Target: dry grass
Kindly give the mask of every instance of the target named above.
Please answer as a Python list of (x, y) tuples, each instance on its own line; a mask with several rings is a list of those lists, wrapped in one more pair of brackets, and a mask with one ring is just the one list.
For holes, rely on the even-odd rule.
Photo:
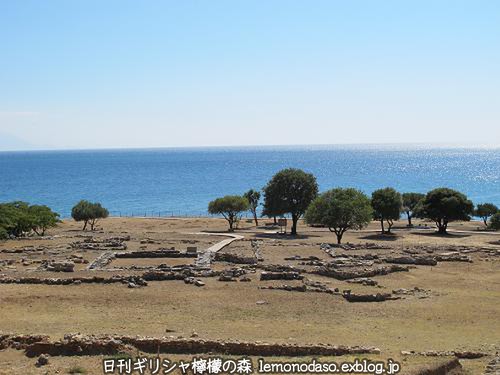
[[(435, 267), (419, 266), (409, 271), (375, 278), (385, 289), (361, 286), (319, 276), (309, 277), (339, 288), (363, 292), (389, 291), (393, 289), (418, 287), (432, 290), (433, 296), (427, 299), (410, 298), (382, 303), (349, 303), (339, 296), (317, 293), (305, 293), (257, 289), (272, 282), (258, 282), (258, 274), (253, 274), (251, 283), (226, 283), (206, 278), (206, 287), (198, 288), (180, 281), (152, 282), (147, 288), (129, 289), (120, 284), (61, 286), (0, 284), (0, 332), (47, 334), (57, 339), (70, 332), (161, 336), (171, 335), (188, 337), (194, 329), (202, 338), (301, 343), (320, 343), (375, 346), (381, 349), (383, 358), (400, 358), (400, 350), (478, 350), (492, 352), (499, 349), (500, 335), (499, 329), (500, 269), (498, 260), (488, 260), (483, 256), (473, 253), (474, 263), (442, 262)], [(225, 231), (224, 220), (212, 219), (173, 220), (112, 218), (101, 222), (105, 230), (96, 236), (130, 235), (129, 250), (141, 249), (140, 239), (151, 238), (161, 243), (147, 245), (147, 250), (173, 246), (179, 249), (194, 245), (203, 249), (218, 241), (218, 237), (186, 234), (201, 231)], [(297, 261), (283, 261), (287, 257), (295, 255), (329, 258), (319, 247), (320, 242), (334, 242), (334, 236), (325, 229), (300, 227), (302, 233), (297, 239), (256, 230), (247, 223), (242, 223), (243, 228), (238, 231), (246, 237), (262, 239), (262, 253), (267, 263), (297, 265)], [(396, 249), (413, 244), (483, 246), (496, 247), (489, 242), (498, 240), (500, 236), (479, 233), (442, 236), (403, 229), (396, 231), (397, 235), (389, 240), (376, 237), (377, 223), (372, 223), (366, 232), (347, 233), (345, 242), (379, 242)], [(8, 241), (0, 244), (0, 250), (42, 244), (55, 252), (45, 258), (64, 257), (73, 252), (66, 245), (82, 233), (73, 222), (65, 222), (53, 232), (57, 237), (51, 240)], [(38, 373), (32, 362), (17, 352), (9, 350), (0, 353), (0, 374), (8, 368), (9, 373)], [(63, 372), (73, 365), (81, 366), (90, 373), (99, 373), (100, 360), (96, 358), (52, 358), (51, 365)], [(191, 263), (193, 259), (119, 259), (113, 265), (147, 265), (172, 262)], [(28, 271), (34, 267), (16, 264), (17, 271), (5, 269), (0, 272), (10, 275), (29, 275), (49, 276), (47, 272)], [(251, 254), (249, 241), (240, 241), (223, 250), (245, 255)], [(453, 227), (462, 230), (475, 230), (479, 223), (459, 223)], [(484, 368), (484, 360), (465, 362), (474, 374), (477, 368)], [(90, 261), (100, 253), (95, 251), (77, 251)], [(0, 254), (0, 259), (20, 259), (27, 254)], [(89, 274), (82, 265), (76, 275)], [(415, 366), (419, 359), (406, 359), (411, 366)], [(259, 300), (266, 300), (268, 305), (256, 305)], [(43, 259), (40, 255), (32, 254), (28, 258)], [(382, 253), (392, 250), (370, 250)]]

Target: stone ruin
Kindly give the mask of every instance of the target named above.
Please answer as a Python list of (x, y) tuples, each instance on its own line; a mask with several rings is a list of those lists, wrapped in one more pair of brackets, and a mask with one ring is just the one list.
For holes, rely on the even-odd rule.
[(214, 261), (224, 262), (238, 264), (257, 264), (258, 259), (255, 257), (246, 257), (235, 254), (229, 253), (225, 253), (217, 252), (214, 256)]
[(138, 258), (136, 259), (143, 258), (197, 258), (197, 252), (190, 251), (182, 252), (173, 248), (171, 249), (162, 249), (146, 251), (139, 251), (120, 253), (116, 253), (115, 256), (117, 258)]
[(224, 355), (269, 356), (284, 356), (288, 357), (301, 356), (337, 356), (353, 354), (380, 354), (380, 350), (374, 347), (354, 346), (340, 346), (321, 344), (310, 345), (306, 344), (282, 344), (255, 342), (227, 341), (176, 338), (171, 336), (156, 338), (136, 336), (113, 336), (109, 335), (97, 336), (88, 336), (77, 334), (68, 334), (61, 340), (51, 341), (48, 336), (32, 335), (0, 335), (0, 349), (11, 348), (25, 351), (26, 356), (33, 358), (43, 354), (53, 356), (114, 355), (139, 351), (146, 353), (193, 354), (210, 353)]
[(334, 278), (340, 280), (345, 280), (363, 278), (368, 278), (381, 275), (386, 275), (390, 273), (397, 272), (408, 272), (409, 270), (408, 266), (394, 265), (384, 266), (376, 268), (352, 269), (343, 269), (332, 267), (323, 266), (317, 268), (314, 272), (320, 275)]
[(70, 249), (89, 250), (107, 250), (111, 249), (116, 250), (126, 250), (127, 246), (125, 242), (130, 240), (130, 236), (123, 237), (114, 237), (102, 239), (91, 237), (87, 237), (81, 241), (77, 241), (70, 243)]

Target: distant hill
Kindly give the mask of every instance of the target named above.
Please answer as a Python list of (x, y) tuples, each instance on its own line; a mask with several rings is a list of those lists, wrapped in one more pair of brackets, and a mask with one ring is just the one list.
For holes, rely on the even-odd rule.
[(36, 148), (36, 146), (24, 140), (12, 135), (0, 131), (0, 151), (4, 151), (25, 150), (32, 150)]

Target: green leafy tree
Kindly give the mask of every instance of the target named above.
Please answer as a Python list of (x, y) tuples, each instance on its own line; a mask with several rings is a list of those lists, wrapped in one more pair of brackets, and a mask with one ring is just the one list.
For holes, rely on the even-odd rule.
[(408, 221), (408, 226), (411, 227), (413, 226), (412, 222), (412, 218), (413, 218), (419, 203), (420, 203), (425, 196), (425, 194), (411, 192), (402, 194), (403, 207), (402, 209), (404, 213), (406, 213)]
[(25, 235), (32, 231), (33, 227), (33, 217), (29, 213), (29, 204), (25, 202), (19, 201), (14, 202), (6, 203), (7, 209), (9, 213), (11, 226), (9, 228), (9, 235), (13, 236), (18, 237)]
[(483, 221), (485, 226), (488, 226), (488, 219), (499, 211), (498, 207), (495, 205), (491, 203), (484, 203), (482, 204), (478, 204), (477, 207), (474, 212), (474, 215), (481, 218)]
[(48, 206), (42, 205), (33, 205), (28, 208), (29, 215), (32, 221), (32, 229), (37, 235), (44, 236), (47, 229), (51, 228), (56, 226), (59, 221), (59, 214), (52, 211)]
[(99, 203), (94, 203), (84, 200), (80, 200), (72, 209), (71, 215), (74, 220), (78, 222), (80, 221), (84, 222), (83, 230), (86, 230), (88, 224), (90, 228), (93, 231), (99, 219), (108, 218), (109, 214), (108, 210)]
[(34, 232), (39, 235), (44, 235), (47, 229), (53, 227), (57, 224), (59, 215), (46, 206), (36, 205), (29, 205), (28, 203), (20, 201), (13, 202), (0, 204), (0, 238), (6, 238), (10, 236), (19, 237), (24, 235), (28, 235)]
[(500, 230), (500, 212), (498, 212), (491, 216), (490, 220), (489, 227), (494, 230)]
[(418, 210), (418, 216), (420, 217), (429, 219), (434, 221), (438, 229), (438, 233), (446, 234), (448, 225), (450, 222), (460, 220), (469, 221), (474, 209), (474, 205), (464, 194), (452, 189), (446, 188), (437, 188), (427, 193)]
[(249, 209), (249, 203), (247, 198), (240, 196), (234, 195), (229, 196), (225, 196), (221, 198), (218, 198), (210, 202), (208, 206), (208, 213), (216, 215), (221, 215), (228, 221), (229, 227), (229, 231), (234, 231), (234, 225), (237, 224), (241, 217), (241, 213)]
[(312, 202), (305, 213), (305, 219), (308, 224), (320, 224), (328, 227), (330, 231), (335, 233), (339, 244), (341, 243), (344, 234), (348, 229), (356, 230), (361, 229), (370, 223), (372, 216), (372, 209), (369, 198), (365, 194), (358, 190), (351, 188), (337, 188), (323, 193)]
[(292, 222), (291, 235), (297, 235), (297, 223), (300, 218), (305, 212), (311, 202), (317, 197), (318, 191), (318, 187), (315, 176), (298, 169), (289, 168), (281, 171), (274, 175), (273, 177), (264, 188), (264, 213), (269, 216), (278, 216), (290, 214), (292, 218)]
[[(399, 220), (402, 209), (402, 199), (401, 194), (394, 189), (389, 187), (377, 190), (372, 193), (371, 203), (373, 210), (373, 215), (374, 219), (380, 221), (382, 233), (390, 233), (394, 222), (394, 220)], [(385, 230), (384, 221), (387, 223), (388, 227), (387, 231)]]
[(248, 200), (249, 204), (249, 210), (252, 212), (256, 226), (258, 226), (257, 209), (261, 195), (259, 191), (256, 191), (252, 189), (250, 190), (244, 194), (244, 197)]

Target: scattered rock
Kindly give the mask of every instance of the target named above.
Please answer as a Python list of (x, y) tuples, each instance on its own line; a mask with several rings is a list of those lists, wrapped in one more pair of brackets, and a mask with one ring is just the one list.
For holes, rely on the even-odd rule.
[(49, 361), (49, 359), (48, 355), (44, 354), (41, 354), (38, 358), (36, 364), (37, 367), (41, 367), (47, 365)]

